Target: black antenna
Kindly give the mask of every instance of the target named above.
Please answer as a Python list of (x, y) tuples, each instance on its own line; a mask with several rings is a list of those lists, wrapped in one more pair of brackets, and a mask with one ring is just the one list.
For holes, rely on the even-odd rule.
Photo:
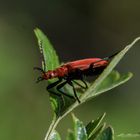
[(112, 55), (108, 57), (106, 57), (102, 59), (92, 63), (91, 65), (93, 65), (97, 63), (102, 61), (111, 59), (113, 57), (119, 53), (121, 51), (117, 51), (119, 52), (115, 53)]
[(43, 69), (38, 67), (34, 67), (34, 70), (38, 70), (42, 72), (43, 74), (44, 72), (44, 70)]
[(103, 58), (103, 60), (108, 60), (117, 55), (120, 51), (117, 52), (112, 55), (108, 57)]

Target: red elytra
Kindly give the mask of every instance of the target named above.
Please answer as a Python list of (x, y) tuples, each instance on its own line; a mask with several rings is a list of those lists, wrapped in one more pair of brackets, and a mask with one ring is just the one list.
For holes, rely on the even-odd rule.
[(62, 78), (66, 76), (66, 77), (70, 75), (68, 74), (74, 73), (77, 69), (83, 71), (89, 69), (89, 67), (91, 64), (95, 64), (93, 65), (93, 69), (94, 69), (98, 67), (108, 66), (106, 65), (108, 65), (108, 61), (107, 60), (103, 60), (99, 58), (86, 58), (88, 59), (84, 59), (75, 61), (69, 62), (59, 67), (54, 70), (50, 70), (44, 73), (43, 73), (42, 77), (45, 81), (46, 80), (54, 78)]
[[(76, 90), (74, 86), (74, 83), (81, 87), (81, 88), (85, 89), (88, 87), (86, 82), (84, 81), (84, 77), (87, 76), (93, 76), (98, 75), (106, 68), (109, 63), (110, 58), (111, 58), (117, 54), (118, 52), (112, 55), (112, 56), (101, 59), (102, 58), (90, 58), (79, 60), (74, 61), (66, 63), (57, 68), (53, 70), (48, 70), (46, 73), (43, 69), (36, 67), (35, 69), (39, 70), (42, 72), (42, 76), (38, 77), (37, 83), (43, 80), (53, 79), (54, 78), (58, 78), (58, 80), (51, 84), (47, 86), (47, 90), (48, 90), (54, 94), (55, 94), (62, 97), (63, 98), (62, 94), (63, 95), (65, 95), (73, 99), (76, 99), (80, 104), (80, 100), (76, 92)], [(68, 84), (73, 88), (74, 96), (72, 95), (70, 95), (61, 90), (61, 88), (65, 86), (67, 84)], [(63, 94), (55, 93), (49, 89), (53, 88), (56, 87), (57, 91), (58, 91)], [(80, 80), (83, 82), (84, 86), (77, 82), (74, 80)]]

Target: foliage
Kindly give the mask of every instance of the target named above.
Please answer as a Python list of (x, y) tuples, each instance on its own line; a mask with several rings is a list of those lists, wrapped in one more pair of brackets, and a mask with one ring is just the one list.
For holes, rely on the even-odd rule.
[[(132, 76), (133, 74), (130, 72), (124, 74), (120, 74), (117, 70), (113, 70), (114, 68), (119, 62), (127, 52), (140, 38), (136, 38), (130, 45), (128, 45), (114, 57), (110, 63), (107, 67), (100, 75), (96, 80), (90, 83), (89, 84), (89, 88), (81, 94), (81, 91), (78, 91), (78, 93), (81, 103), (79, 103), (76, 101), (68, 98), (64, 96), (64, 101), (63, 103), (62, 99), (55, 95), (51, 94), (50, 95), (50, 99), (54, 113), (54, 117), (53, 120), (45, 137), (45, 140), (60, 140), (60, 136), (59, 135), (55, 130), (56, 127), (60, 120), (63, 118), (74, 109), (83, 103), (92, 98), (94, 98), (99, 95), (107, 91), (124, 83), (129, 80)], [(74, 133), (73, 131), (69, 131), (69, 136), (68, 134), (67, 140), (94, 140), (92, 139), (99, 140), (112, 140), (113, 138), (113, 130), (110, 126), (106, 127), (105, 124), (101, 125), (96, 131), (96, 129), (100, 123), (101, 120), (103, 119), (104, 115), (99, 118), (96, 120), (91, 122), (86, 126), (73, 115), (74, 125)], [(52, 45), (45, 34), (39, 29), (37, 27), (34, 31), (38, 40), (40, 51), (43, 55), (43, 68), (45, 71), (48, 70), (52, 70), (59, 66), (60, 64), (58, 56)], [(69, 94), (72, 94), (71, 89), (71, 88), (67, 86), (68, 87), (62, 89)], [(52, 83), (53, 81), (54, 80), (50, 80), (47, 82)]]
[[(113, 128), (111, 126), (107, 126), (105, 123), (101, 124), (103, 119), (105, 116), (105, 114), (104, 114), (95, 120), (93, 120), (90, 122), (85, 126), (82, 121), (80, 121), (77, 117), (76, 119), (75, 115), (72, 115), (74, 128), (73, 130), (68, 130), (68, 134), (66, 139), (69, 140), (113, 140)], [(53, 131), (50, 136), (50, 140), (61, 140), (60, 135), (57, 133), (59, 132)]]

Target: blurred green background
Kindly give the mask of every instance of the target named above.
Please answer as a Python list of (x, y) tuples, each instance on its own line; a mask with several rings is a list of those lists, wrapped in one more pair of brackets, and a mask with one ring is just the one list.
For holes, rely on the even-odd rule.
[[(43, 0), (37, 1), (12, 0), (14, 1), (6, 0), (4, 1), (0, 0), (0, 81), (0, 140), (43, 140), (52, 118), (52, 113), (50, 106), (47, 92), (45, 89), (47, 83), (34, 84), (39, 74), (33, 71), (33, 66), (41, 66), (41, 56), (39, 52), (36, 39), (33, 30), (35, 27), (39, 27), (47, 34), (60, 57), (61, 61), (66, 62), (72, 60), (90, 57), (103, 57), (108, 56), (121, 49), (129, 43), (136, 37), (140, 36), (140, 0)], [(99, 96), (96, 100), (92, 100), (76, 109), (74, 112), (79, 119), (83, 120), (85, 124), (92, 119), (94, 119), (99, 116), (104, 112), (108, 113), (105, 121), (113, 126), (115, 130), (115, 135), (122, 133), (135, 133), (140, 132), (140, 124), (139, 120), (140, 116), (140, 96), (139, 89), (140, 71), (139, 73), (140, 65), (139, 61), (140, 43), (136, 43), (138, 44), (133, 48), (129, 52), (119, 64), (116, 69), (123, 73), (130, 71), (134, 73), (134, 77), (130, 81), (123, 85), (110, 91), (103, 95)], [(71, 114), (62, 120), (57, 129), (61, 134), (63, 139), (65, 138), (67, 129), (72, 127), (71, 121), (72, 123)], [(119, 138), (117, 136), (116, 140), (123, 140), (128, 138)], [(140, 138), (129, 138), (130, 139), (139, 140)]]

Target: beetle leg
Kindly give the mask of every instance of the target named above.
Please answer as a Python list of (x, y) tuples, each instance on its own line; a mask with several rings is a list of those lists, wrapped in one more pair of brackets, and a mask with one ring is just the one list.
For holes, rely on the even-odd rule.
[(49, 89), (50, 94), (56, 95), (58, 97), (62, 99), (63, 105), (64, 107), (65, 105), (65, 101), (63, 95), (50, 90)]
[(88, 87), (87, 83), (85, 81), (81, 79), (80, 79), (84, 84), (86, 86), (84, 86), (73, 80), (73, 82), (79, 86), (84, 89), (87, 89)]
[(55, 82), (50, 84), (47, 86), (47, 90), (48, 90), (58, 85), (62, 80), (63, 79), (59, 78), (58, 81)]
[(62, 94), (59, 94), (50, 90), (52, 88), (59, 84), (62, 80), (60, 77), (59, 80), (47, 86), (47, 90), (51, 93), (58, 96), (59, 97), (61, 97), (63, 101), (63, 102), (65, 106), (64, 96), (63, 98)]
[(68, 82), (66, 81), (62, 83), (56, 87), (57, 90), (64, 95), (70, 98), (75, 99), (73, 96), (66, 93), (61, 90), (60, 89), (65, 86)]
[(49, 91), (50, 93), (62, 98), (62, 95), (57, 93), (50, 90)]
[(81, 103), (78, 97), (74, 86), (72, 82), (70, 81), (68, 81), (68, 83), (71, 87), (72, 86), (74, 94), (75, 97), (78, 102)]
[(83, 80), (81, 80), (85, 85), (85, 89), (89, 88), (88, 87), (87, 83)]

